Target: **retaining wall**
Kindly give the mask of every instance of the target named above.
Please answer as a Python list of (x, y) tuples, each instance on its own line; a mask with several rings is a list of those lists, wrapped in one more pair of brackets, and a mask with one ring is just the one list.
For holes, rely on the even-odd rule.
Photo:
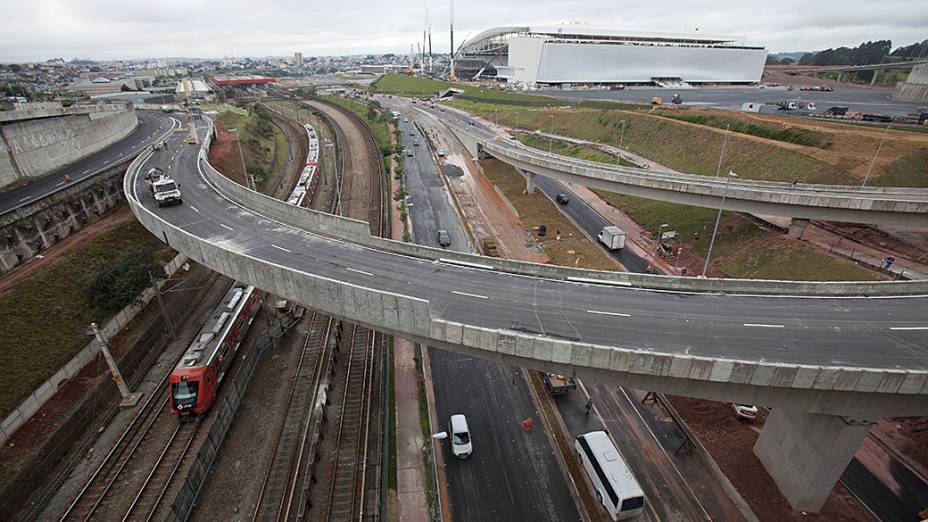
[(44, 175), (81, 159), (125, 138), (138, 126), (138, 120), (134, 109), (71, 112), (57, 117), (40, 117), (3, 123), (0, 129), (0, 189)]

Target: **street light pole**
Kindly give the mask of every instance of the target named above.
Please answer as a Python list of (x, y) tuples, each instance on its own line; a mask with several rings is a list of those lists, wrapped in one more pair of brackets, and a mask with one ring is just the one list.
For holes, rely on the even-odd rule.
[(872, 159), (867, 172), (864, 180), (861, 186), (863, 188), (866, 184), (876, 161), (880, 152), (881, 148), (890, 129), (890, 125), (887, 125), (886, 129), (883, 135), (873, 158)]
[(651, 265), (654, 266), (656, 262), (656, 258), (661, 242), (662, 230), (670, 225), (665, 223), (660, 225), (658, 230), (657, 239), (657, 243), (653, 252)]
[(737, 177), (737, 174), (732, 171), (730, 171), (726, 180), (725, 187), (714, 227), (704, 265), (701, 277), (705, 278), (710, 260), (712, 251), (716, 237), (721, 215), (729, 188), (730, 181), (732, 177)]
[(553, 140), (553, 121), (554, 117), (553, 115), (549, 115), (550, 126), (549, 127), (549, 154), (553, 153), (552, 152)]
[(622, 120), (621, 125), (622, 123), (621, 129), (620, 140), (619, 149), (623, 151), (624, 135), (626, 123), (626, 120)]
[(251, 189), (252, 187), (249, 181), (249, 177), (245, 165), (243, 154), (237, 129), (231, 129), (230, 131), (234, 133), (239, 151), (244, 175), (246, 182), (246, 186)]
[(726, 132), (724, 137), (719, 160), (715, 177), (719, 176), (724, 154), (725, 149), (729, 136), (730, 124), (726, 124)]

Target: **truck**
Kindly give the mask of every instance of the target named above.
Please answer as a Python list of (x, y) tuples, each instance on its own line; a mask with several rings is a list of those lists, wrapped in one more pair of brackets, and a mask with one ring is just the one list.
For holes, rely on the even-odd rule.
[(610, 250), (616, 250), (624, 248), (626, 239), (626, 233), (617, 226), (606, 226), (601, 231), (596, 238)]
[(577, 388), (577, 384), (574, 378), (558, 374), (547, 372), (539, 372), (545, 387), (551, 395), (563, 395), (569, 392), (569, 391)]
[(156, 166), (148, 171), (144, 179), (148, 186), (150, 193), (160, 207), (167, 205), (178, 204), (182, 204), (182, 198), (178, 183)]

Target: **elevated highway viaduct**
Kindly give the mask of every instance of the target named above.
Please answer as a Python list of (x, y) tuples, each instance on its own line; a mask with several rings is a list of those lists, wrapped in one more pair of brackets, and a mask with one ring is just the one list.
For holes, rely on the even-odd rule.
[[(814, 283), (679, 278), (581, 270), (469, 255), (372, 237), (367, 223), (294, 207), (249, 190), (223, 177), (206, 161), (205, 150), (190, 146), (172, 157), (161, 152), (144, 153), (131, 165), (123, 184), (131, 210), (145, 227), (176, 249), (215, 270), (330, 315), (425, 344), (523, 367), (560, 372), (637, 388), (722, 401), (761, 404), (773, 409), (754, 449), (794, 508), (819, 510), (874, 420), (880, 417), (928, 414), (928, 282)], [(158, 209), (137, 174), (157, 164), (166, 170), (169, 163), (184, 191), (184, 205)]]
[(562, 181), (618, 193), (669, 202), (718, 209), (725, 197), (724, 208), (733, 211), (792, 218), (791, 235), (800, 236), (810, 220), (822, 220), (918, 227), (928, 227), (928, 190), (922, 189), (799, 184), (794, 188), (791, 183), (744, 180), (726, 176), (714, 177), (663, 172), (591, 162), (553, 154), (524, 145), (517, 141), (503, 137), (489, 129), (465, 123), (465, 119), (436, 112), (475, 157), (491, 156), (513, 166), (526, 178), (527, 190), (532, 193), (536, 174)]

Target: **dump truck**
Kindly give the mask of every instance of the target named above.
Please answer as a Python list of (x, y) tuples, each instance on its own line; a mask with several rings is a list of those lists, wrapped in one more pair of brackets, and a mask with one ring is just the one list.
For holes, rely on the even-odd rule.
[(558, 374), (547, 372), (539, 372), (545, 387), (551, 395), (562, 395), (568, 393), (569, 391), (577, 388), (577, 384), (574, 378)]
[(626, 233), (616, 226), (606, 226), (601, 231), (596, 238), (610, 250), (617, 250), (625, 247)]
[(145, 175), (145, 180), (152, 196), (160, 207), (167, 205), (182, 203), (182, 197), (179, 188), (179, 184), (168, 175), (163, 172), (160, 168), (154, 167)]

